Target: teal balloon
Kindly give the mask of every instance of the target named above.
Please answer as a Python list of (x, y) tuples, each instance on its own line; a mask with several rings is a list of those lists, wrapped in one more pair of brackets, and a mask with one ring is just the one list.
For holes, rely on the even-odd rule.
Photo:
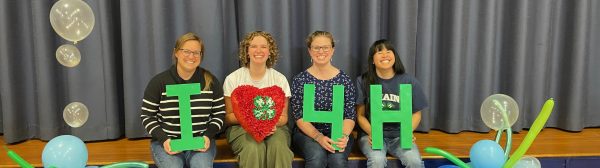
[(437, 167), (439, 168), (461, 168), (459, 166), (453, 165), (443, 165), (441, 166)]
[(88, 158), (88, 152), (85, 143), (80, 139), (74, 136), (70, 135), (61, 135), (50, 140), (45, 146), (42, 153), (42, 161), (45, 168), (55, 167), (58, 168), (82, 168), (86, 167), (87, 162)]
[(472, 167), (477, 168), (499, 168), (503, 166), (506, 160), (503, 150), (499, 144), (494, 141), (488, 140), (480, 140), (471, 147), (470, 154), (470, 158)]

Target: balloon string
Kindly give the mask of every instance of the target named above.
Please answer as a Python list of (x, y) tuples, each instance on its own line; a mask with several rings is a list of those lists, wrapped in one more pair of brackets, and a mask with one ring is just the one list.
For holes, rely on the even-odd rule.
[(505, 156), (504, 160), (507, 161), (505, 160), (509, 157), (510, 149), (511, 151), (512, 137), (512, 129), (510, 124), (508, 118), (506, 111), (506, 109), (505, 108), (502, 112), (502, 116), (504, 121), (505, 128), (499, 131), (503, 131), (505, 130), (507, 134), (506, 144)]
[(495, 139), (495, 142), (499, 144), (500, 138), (501, 140), (502, 133), (502, 129), (499, 129), (497, 132)]

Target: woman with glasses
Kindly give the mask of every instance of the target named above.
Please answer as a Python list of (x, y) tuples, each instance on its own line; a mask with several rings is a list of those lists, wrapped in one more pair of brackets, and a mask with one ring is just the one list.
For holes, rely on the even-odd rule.
[(382, 100), (384, 110), (399, 110), (399, 84), (412, 84), (412, 129), (416, 129), (420, 122), (421, 118), (421, 110), (427, 107), (427, 102), (423, 91), (418, 80), (405, 72), (402, 62), (390, 42), (386, 40), (378, 40), (372, 44), (369, 50), (368, 63), (368, 71), (357, 78), (357, 83), (358, 91), (357, 102), (358, 124), (362, 130), (359, 133), (359, 145), (362, 152), (367, 158), (367, 167), (372, 168), (382, 168), (387, 166), (387, 153), (401, 160), (402, 164), (409, 168), (417, 168), (424, 167), (419, 151), (416, 145), (414, 135), (411, 149), (405, 150), (400, 147), (400, 127), (399, 123), (385, 123), (383, 126), (383, 144), (382, 149), (376, 150), (372, 149), (372, 145), (369, 103), (369, 89), (370, 85), (382, 85)]
[[(152, 137), (151, 144), (151, 148), (153, 159), (158, 167), (196, 167), (201, 168), (213, 166), (213, 160), (216, 154), (215, 135), (223, 128), (225, 112), (222, 87), (218, 80), (206, 69), (199, 67), (203, 58), (204, 49), (204, 43), (195, 33), (187, 33), (177, 39), (173, 53), (173, 58), (175, 63), (167, 70), (153, 77), (148, 84), (145, 90), (141, 110), (141, 115), (142, 123), (147, 131)], [(190, 99), (192, 132), (194, 137), (200, 137), (204, 139), (204, 148), (196, 150), (182, 151), (176, 151), (172, 150), (171, 145), (172, 140), (182, 138), (182, 133), (180, 123), (179, 101), (177, 96), (167, 96), (166, 91), (166, 85), (176, 85), (177, 84), (198, 84), (201, 91), (201, 94), (191, 95)]]
[[(240, 43), (239, 52), (239, 57), (242, 67), (233, 72), (227, 76), (224, 82), (224, 91), (226, 107), (226, 122), (232, 126), (228, 128), (226, 134), (227, 139), (233, 151), (237, 156), (239, 167), (244, 168), (282, 168), (291, 167), (294, 154), (290, 149), (290, 133), (287, 124), (288, 119), (287, 114), (288, 104), (288, 100), (291, 95), (289, 85), (285, 76), (273, 68), (279, 56), (279, 52), (274, 39), (269, 33), (262, 31), (248, 33)], [(233, 106), (232, 94), (237, 87), (249, 85), (260, 89), (275, 86), (279, 87), (285, 95), (284, 105), (281, 115), (276, 124), (267, 135), (269, 135), (261, 142), (257, 142), (244, 128), (239, 125), (242, 118), (236, 118)]]
[[(293, 116), (296, 122), (297, 127), (294, 131), (293, 139), (296, 150), (305, 159), (305, 166), (310, 168), (317, 167), (347, 167), (348, 158), (353, 142), (354, 138), (350, 135), (354, 127), (356, 115), (355, 106), (355, 88), (349, 76), (331, 64), (331, 60), (335, 50), (335, 44), (331, 33), (324, 31), (315, 31), (307, 37), (306, 42), (308, 51), (311, 58), (312, 65), (307, 69), (294, 77), (292, 84), (292, 97), (291, 99)], [(314, 110), (323, 111), (332, 111), (333, 85), (344, 85), (343, 137), (338, 139), (331, 139), (331, 124), (325, 123), (312, 123), (303, 120), (303, 86), (306, 84), (315, 84), (315, 94)], [(335, 151), (334, 145), (340, 149)]]

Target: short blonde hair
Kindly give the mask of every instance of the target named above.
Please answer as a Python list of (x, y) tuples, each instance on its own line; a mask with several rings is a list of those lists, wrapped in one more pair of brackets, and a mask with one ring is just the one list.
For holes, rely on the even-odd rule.
[(248, 54), (248, 48), (250, 45), (250, 43), (255, 37), (260, 36), (264, 37), (267, 41), (269, 46), (269, 57), (267, 60), (266, 65), (268, 68), (272, 68), (276, 63), (278, 59), (279, 55), (279, 51), (274, 39), (273, 39), (272, 35), (266, 32), (262, 31), (253, 31), (255, 32), (248, 33), (245, 37), (240, 43), (239, 48), (239, 54), (240, 64), (244, 66), (244, 67), (248, 67), (249, 65), (250, 60)]
[(335, 46), (335, 42), (334, 41), (333, 36), (330, 32), (317, 30), (310, 34), (306, 39), (307, 48), (310, 48), (312, 43), (315, 38), (319, 36), (323, 36), (329, 38), (331, 42), (332, 48), (336, 47)]

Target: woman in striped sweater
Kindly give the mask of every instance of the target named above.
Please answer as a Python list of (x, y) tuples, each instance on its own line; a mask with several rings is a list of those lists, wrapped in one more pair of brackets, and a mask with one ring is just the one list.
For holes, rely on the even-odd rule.
[[(141, 115), (142, 123), (148, 133), (152, 136), (151, 147), (155, 164), (159, 167), (212, 167), (214, 156), (216, 155), (215, 136), (224, 126), (224, 119), (225, 113), (222, 86), (216, 78), (208, 71), (198, 66), (203, 58), (204, 48), (203, 42), (198, 36), (193, 33), (187, 33), (179, 38), (176, 43), (173, 53), (173, 57), (175, 64), (165, 71), (153, 77), (146, 88), (141, 109)], [(192, 132), (194, 137), (200, 137), (204, 138), (204, 148), (196, 150), (180, 151), (175, 151), (171, 150), (171, 140), (181, 139), (182, 135), (180, 120), (180, 114), (179, 101), (177, 96), (167, 96), (166, 91), (166, 86), (177, 84), (196, 84), (200, 85), (201, 94), (190, 95), (190, 101)]]

